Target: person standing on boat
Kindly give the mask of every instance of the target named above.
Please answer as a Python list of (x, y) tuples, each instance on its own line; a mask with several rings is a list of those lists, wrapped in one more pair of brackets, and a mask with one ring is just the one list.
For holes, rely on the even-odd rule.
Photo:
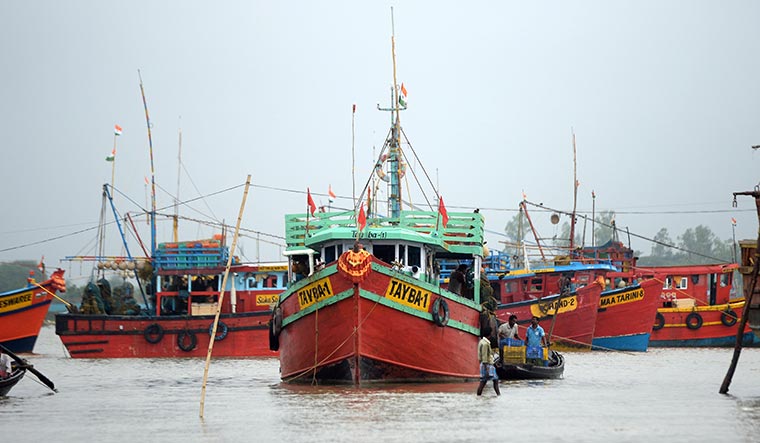
[(449, 279), (448, 290), (461, 296), (465, 285), (465, 280), (467, 268), (467, 265), (463, 264), (460, 264), (457, 269), (451, 272)]
[[(526, 329), (526, 345), (529, 353), (531, 348), (541, 348), (542, 346), (548, 346), (544, 329), (540, 326), (538, 317), (533, 316), (531, 320), (531, 326)], [(540, 358), (527, 358), (526, 362), (530, 364), (539, 365), (543, 365), (543, 360)]]
[(503, 324), (499, 326), (498, 332), (499, 344), (500, 349), (508, 343), (508, 339), (512, 339), (521, 340), (518, 334), (517, 316), (514, 313), (509, 316), (508, 322)]
[(7, 355), (3, 353), (0, 353), (0, 379), (9, 378), (12, 373), (11, 358)]
[(478, 344), (478, 357), (480, 364), (480, 382), (477, 391), (477, 395), (480, 396), (486, 384), (489, 380), (493, 380), (493, 386), (497, 396), (500, 395), (499, 380), (496, 374), (491, 343), (488, 337), (492, 334), (490, 328), (483, 328), (481, 331), (481, 339)]

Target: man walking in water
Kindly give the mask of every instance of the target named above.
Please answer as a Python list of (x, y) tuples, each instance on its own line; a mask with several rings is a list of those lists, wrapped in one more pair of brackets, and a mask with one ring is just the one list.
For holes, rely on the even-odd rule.
[(481, 332), (481, 339), (478, 344), (478, 356), (480, 364), (480, 382), (477, 391), (477, 395), (480, 396), (488, 380), (492, 380), (494, 389), (497, 395), (500, 395), (499, 380), (496, 374), (491, 347), (491, 343), (488, 337), (492, 334), (490, 328), (483, 328)]

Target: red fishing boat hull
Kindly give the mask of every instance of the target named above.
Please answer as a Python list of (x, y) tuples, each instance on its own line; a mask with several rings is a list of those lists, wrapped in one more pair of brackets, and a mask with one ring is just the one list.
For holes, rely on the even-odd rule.
[[(223, 282), (224, 268), (180, 267), (176, 262), (167, 262), (175, 268), (160, 269), (158, 275), (167, 281), (157, 293), (150, 315), (144, 310), (138, 314), (78, 312), (56, 315), (56, 332), (72, 358), (161, 358), (206, 357), (218, 303), (221, 299), (220, 316), (212, 352), (214, 357), (276, 357), (278, 353), (269, 349), (269, 323), (271, 316), (271, 305), (276, 302), (287, 267), (278, 263), (236, 265), (230, 270), (225, 291), (220, 291), (221, 284), (202, 285), (202, 281)], [(172, 286), (180, 277), (191, 284), (182, 288)]]
[[(507, 322), (510, 315), (517, 315), (519, 325), (527, 325), (533, 316), (538, 317), (547, 336), (551, 335), (551, 341), (554, 349), (577, 350), (587, 350), (591, 347), (596, 325), (597, 313), (601, 291), (601, 286), (597, 283), (592, 283), (577, 290), (563, 297), (555, 320), (552, 316), (558, 295), (551, 296), (538, 299), (499, 305), (496, 312), (497, 318), (502, 322)], [(520, 335), (524, 338), (524, 331), (520, 331)]]
[(653, 326), (651, 320), (656, 314), (657, 309), (661, 301), (662, 283), (656, 279), (643, 280), (639, 285), (602, 292), (601, 296), (593, 342), (594, 349), (611, 350), (636, 351), (643, 352), (647, 350)]
[[(702, 306), (691, 308), (658, 308), (649, 346), (654, 347), (733, 347), (736, 343), (736, 338), (745, 302), (741, 300), (722, 305)], [(748, 346), (755, 344), (757, 340), (747, 324), (742, 335), (743, 345)]]
[[(440, 381), (476, 379), (479, 375), (476, 353), (479, 328), (479, 310), (476, 303), (446, 292), (408, 276), (397, 273), (380, 264), (375, 263), (361, 282), (354, 283), (333, 266), (311, 277), (287, 292), (281, 300), (282, 329), (278, 334), (282, 380), (294, 382), (310, 382), (314, 379), (338, 383)], [(448, 309), (449, 321), (445, 326), (437, 325), (432, 311), (436, 299), (441, 299)], [(314, 288), (330, 288), (321, 295), (318, 303), (305, 306), (303, 294), (314, 294)], [(402, 288), (410, 304), (400, 302), (390, 294), (393, 288)], [(419, 296), (413, 301), (412, 294)]]
[(64, 271), (59, 269), (52, 274), (50, 279), (38, 284), (31, 279), (27, 287), (0, 294), (0, 343), (13, 352), (18, 353), (32, 352), (41, 327), (52, 302), (55, 291), (65, 292), (65, 282), (63, 278)]
[[(72, 358), (161, 358), (206, 357), (210, 339), (210, 329), (214, 321), (214, 315), (194, 316), (162, 316), (158, 317), (132, 316), (60, 314), (56, 316), (56, 332)], [(213, 357), (276, 357), (277, 353), (269, 349), (268, 332), (269, 310), (239, 314), (221, 314), (213, 349)]]

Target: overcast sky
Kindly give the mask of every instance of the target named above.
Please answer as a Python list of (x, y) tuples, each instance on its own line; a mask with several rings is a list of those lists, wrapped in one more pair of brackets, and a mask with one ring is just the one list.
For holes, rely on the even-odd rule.
[[(0, 261), (46, 258), (47, 265), (76, 270), (87, 266), (59, 261), (66, 256), (92, 254), (101, 205), (101, 185), (111, 181), (112, 165), (104, 160), (114, 147), (113, 125), (121, 125), (115, 167), (116, 202), (121, 214), (146, 208), (145, 176), (151, 176), (148, 140), (138, 75), (141, 71), (151, 119), (158, 208), (170, 205), (178, 184), (178, 132), (182, 131), (182, 171), (179, 182), (180, 201), (241, 185), (250, 173), (254, 186), (248, 196), (242, 226), (265, 234), (259, 242), (245, 236), (240, 243), (248, 259), (281, 260), (280, 249), (266, 242), (282, 243), (284, 213), (304, 212), (306, 187), (325, 205), (328, 185), (340, 196), (335, 205), (349, 207), (351, 194), (352, 104), (358, 105), (355, 119), (356, 183), (363, 186), (371, 170), (373, 150), (381, 147), (389, 127), (389, 115), (376, 109), (378, 102), (387, 106), (392, 82), (390, 6), (394, 6), (398, 77), (408, 91), (409, 109), (402, 114), (402, 125), (415, 151), (438, 186), (450, 211), (484, 208), (491, 247), (497, 249), (504, 228), (525, 192), (529, 200), (565, 210), (572, 209), (573, 158), (572, 132), (577, 138), (578, 210), (591, 211), (591, 191), (596, 193), (596, 211), (616, 210), (618, 225), (648, 238), (665, 226), (674, 239), (688, 228), (706, 224), (720, 239), (732, 238), (731, 217), (737, 218), (736, 238), (755, 238), (758, 230), (753, 201), (745, 197), (732, 209), (732, 192), (750, 190), (760, 181), (760, 152), (751, 149), (760, 139), (760, 1), (590, 1), (492, 2), (220, 1), (1, 1), (0, 5), (0, 132), (3, 216), (0, 222)], [(244, 193), (238, 189), (187, 204), (179, 213), (192, 218), (214, 217), (234, 225)], [(214, 232), (183, 221), (181, 239), (209, 238)], [(543, 237), (557, 233), (546, 213), (535, 220)], [(171, 224), (159, 225), (159, 241), (170, 241)], [(648, 254), (652, 245), (635, 241), (634, 247)], [(123, 253), (113, 238), (107, 253)]]

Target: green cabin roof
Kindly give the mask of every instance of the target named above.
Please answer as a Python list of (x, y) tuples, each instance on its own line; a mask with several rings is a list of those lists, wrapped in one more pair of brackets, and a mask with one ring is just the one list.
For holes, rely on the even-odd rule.
[[(399, 218), (368, 217), (366, 226), (358, 238), (363, 241), (404, 241), (427, 245), (439, 252), (445, 251), (456, 254), (483, 255), (484, 220), (481, 213), (472, 213), (448, 212), (448, 222), (445, 228), (440, 225), (439, 213), (435, 211), (401, 211)], [(353, 241), (357, 238), (357, 225), (354, 211), (318, 213), (313, 216), (305, 214), (287, 214), (285, 218), (287, 251), (297, 251), (305, 248), (319, 250), (323, 244), (342, 240)]]

